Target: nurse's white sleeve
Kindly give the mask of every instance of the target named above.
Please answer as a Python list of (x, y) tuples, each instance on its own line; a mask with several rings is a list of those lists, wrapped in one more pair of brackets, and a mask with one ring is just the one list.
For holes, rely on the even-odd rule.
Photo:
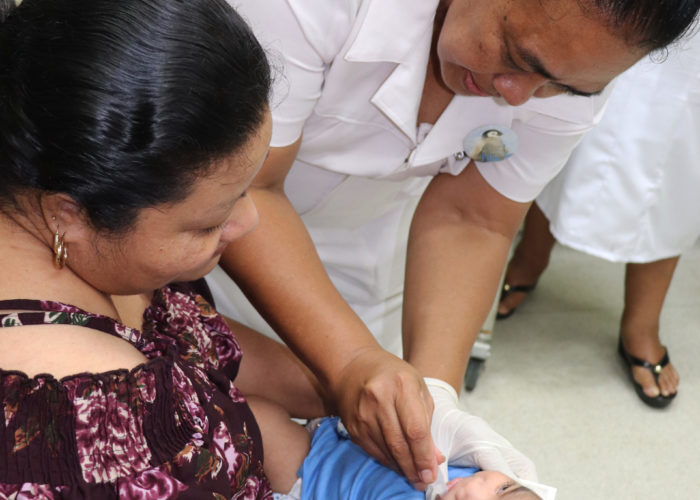
[(588, 128), (572, 134), (553, 135), (528, 127), (519, 127), (515, 123), (513, 128), (518, 135), (520, 145), (516, 154), (502, 162), (476, 162), (478, 169), (486, 181), (497, 191), (508, 198), (520, 202), (528, 202), (533, 200), (556, 174), (562, 169), (573, 150), (580, 141)]
[(609, 94), (612, 88), (612, 83), (601, 95), (592, 97), (574, 97), (565, 95), (544, 99), (532, 99), (515, 112), (512, 128), (518, 137), (519, 145), (516, 153), (504, 161), (483, 163), (477, 161), (477, 168), (486, 181), (497, 191), (508, 198), (520, 202), (531, 202), (563, 167), (574, 149), (582, 139), (584, 135), (596, 125), (602, 117)]
[(300, 137), (306, 120), (311, 114), (322, 92), (325, 72), (345, 40), (351, 26), (352, 2), (335, 0), (227, 0), (248, 21), (267, 54), (273, 69), (274, 79), (271, 107), (273, 126), (271, 147), (283, 147), (292, 144)]

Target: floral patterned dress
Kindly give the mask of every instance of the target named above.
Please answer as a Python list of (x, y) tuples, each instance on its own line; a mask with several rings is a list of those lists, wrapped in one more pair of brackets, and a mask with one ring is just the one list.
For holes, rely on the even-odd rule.
[(195, 284), (178, 284), (156, 291), (151, 307), (145, 312), (142, 331), (128, 328), (107, 317), (91, 314), (75, 307), (53, 302), (29, 300), (0, 301), (0, 311), (21, 311), (0, 315), (0, 327), (36, 324), (78, 324), (123, 338), (141, 351), (149, 361), (130, 370), (75, 374), (58, 380), (49, 375), (28, 376), (22, 372), (0, 370), (0, 500), (9, 499), (218, 499), (272, 499), (269, 483), (262, 469), (262, 439), (252, 413), (234, 384), (242, 353), (230, 329), (205, 298), (209, 292), (197, 289)]

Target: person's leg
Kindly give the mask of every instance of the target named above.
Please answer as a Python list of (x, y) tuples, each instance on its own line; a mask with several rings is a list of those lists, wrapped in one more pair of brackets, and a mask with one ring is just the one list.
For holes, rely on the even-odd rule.
[(290, 416), (282, 407), (263, 398), (254, 397), (247, 397), (247, 401), (254, 415), (260, 429), (263, 443), (264, 462), (263, 467), (274, 492), (287, 494), (297, 480), (297, 472), (310, 448), (310, 435), (305, 428), (291, 420)]
[[(621, 321), (621, 333), (624, 346), (629, 354), (654, 364), (664, 356), (665, 350), (661, 343), (659, 335), (659, 322), (662, 308), (679, 256), (653, 262), (642, 264), (628, 263), (626, 267), (625, 286), (625, 306)], [(661, 372), (657, 386), (650, 371), (641, 367), (633, 367), (634, 379), (643, 386), (645, 394), (653, 398), (659, 395), (668, 396), (676, 392), (679, 381), (679, 375), (670, 363)]]
[(506, 316), (523, 302), (528, 292), (523, 291), (514, 291), (518, 287), (529, 287), (534, 286), (548, 265), (550, 256), (555, 240), (549, 229), (549, 221), (535, 202), (530, 208), (525, 219), (521, 238), (507, 267), (504, 282), (511, 287), (511, 291), (505, 294), (498, 307), (498, 314), (502, 317)]

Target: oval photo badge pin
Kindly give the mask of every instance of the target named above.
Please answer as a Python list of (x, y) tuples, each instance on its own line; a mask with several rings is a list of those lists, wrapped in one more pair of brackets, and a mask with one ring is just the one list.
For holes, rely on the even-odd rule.
[(518, 139), (516, 134), (508, 128), (500, 125), (486, 125), (473, 130), (465, 138), (463, 142), (464, 154), (474, 160), (481, 162), (490, 162), (503, 160), (511, 156), (516, 152), (518, 145)]

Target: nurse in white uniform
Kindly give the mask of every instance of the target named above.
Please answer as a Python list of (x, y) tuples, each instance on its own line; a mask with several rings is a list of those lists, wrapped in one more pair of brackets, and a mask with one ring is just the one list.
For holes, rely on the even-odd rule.
[[(433, 404), (423, 377), (444, 381), (459, 391), (471, 347), (490, 308), (512, 239), (531, 201), (559, 170), (584, 133), (599, 120), (611, 80), (654, 47), (623, 17), (613, 21), (591, 6), (584, 12), (580, 1), (497, 0), (229, 0), (250, 22), (281, 70), (272, 104), (273, 136), (270, 156), (250, 190), (260, 213), (259, 228), (226, 250), (221, 264), (264, 318), (231, 290), (230, 280), (220, 274), (211, 278), (219, 308), (254, 328), (275, 330), (321, 380), (353, 438), (373, 456), (400, 469), (421, 487), (436, 478), (437, 456), (428, 431)], [(502, 161), (476, 162), (467, 157), (470, 134), (485, 127), (517, 136), (518, 150)], [(531, 464), (494, 434), (482, 437), (470, 458), (484, 463), (496, 456), (509, 474), (533, 475)], [(666, 13), (655, 13), (650, 25), (667, 18)]]

